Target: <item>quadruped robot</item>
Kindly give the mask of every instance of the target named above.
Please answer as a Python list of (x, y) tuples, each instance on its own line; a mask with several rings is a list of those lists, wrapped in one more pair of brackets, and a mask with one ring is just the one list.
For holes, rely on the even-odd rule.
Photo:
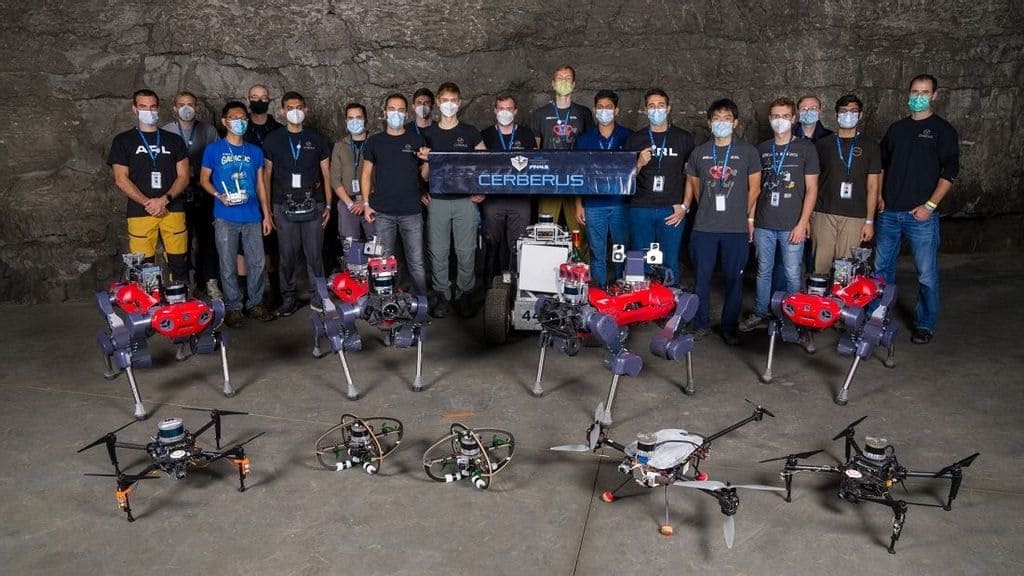
[(590, 286), (589, 266), (580, 262), (566, 262), (558, 265), (558, 294), (539, 297), (534, 306), (541, 326), (539, 339), (540, 353), (533, 395), (543, 395), (542, 380), (547, 348), (552, 347), (569, 356), (574, 356), (579, 352), (584, 338), (591, 334), (606, 350), (603, 364), (613, 375), (606, 401), (599, 406), (600, 421), (607, 426), (613, 422), (611, 412), (620, 376), (638, 376), (643, 366), (643, 359), (625, 346), (630, 324), (667, 319), (664, 326), (651, 340), (650, 351), (663, 359), (686, 362), (686, 382), (682, 391), (689, 396), (695, 393), (692, 363), (693, 336), (686, 328), (696, 314), (698, 303), (696, 295), (665, 286), (660, 280), (645, 275), (645, 264), (654, 265), (657, 272), (663, 255), (655, 242), (647, 251), (626, 251), (622, 245), (613, 246), (613, 261), (625, 263), (624, 276), (607, 290)]
[(151, 366), (152, 360), (147, 341), (154, 334), (159, 334), (178, 346), (176, 360), (183, 360), (191, 354), (209, 354), (219, 351), (224, 375), (223, 394), (228, 397), (233, 396), (235, 392), (230, 383), (227, 355), (228, 338), (222, 327), (225, 311), (222, 300), (203, 301), (190, 296), (184, 283), (163, 283), (160, 265), (146, 262), (143, 254), (122, 254), (124, 268), (121, 281), (114, 283), (108, 291), (96, 293), (97, 306), (108, 326), (97, 333), (97, 341), (104, 356), (105, 366), (104, 377), (109, 380), (116, 378), (122, 371), (126, 373), (135, 403), (134, 415), (139, 421), (148, 416), (141, 399), (134, 370)]
[[(790, 503), (793, 476), (803, 472), (819, 472), (839, 475), (840, 482), (837, 494), (839, 498), (850, 503), (871, 502), (889, 507), (893, 511), (892, 527), (888, 552), (894, 555), (896, 543), (901, 536), (909, 506), (939, 507), (949, 512), (958, 494), (963, 475), (963, 469), (969, 467), (980, 454), (976, 453), (934, 472), (912, 471), (903, 466), (896, 458), (895, 449), (885, 438), (866, 436), (863, 448), (855, 441), (855, 427), (864, 420), (866, 416), (852, 423), (831, 440), (844, 439), (845, 462), (837, 465), (803, 465), (799, 462), (823, 451), (819, 450), (794, 454), (760, 461), (764, 463), (785, 460), (781, 476), (785, 483), (786, 501)], [(907, 492), (904, 481), (910, 478), (946, 479), (950, 481), (950, 488), (944, 504), (906, 501), (895, 496), (891, 490), (897, 483)]]
[(345, 351), (359, 351), (363, 344), (355, 322), (360, 319), (383, 332), (386, 345), (401, 348), (417, 347), (416, 373), (412, 386), (416, 392), (422, 389), (423, 342), (426, 336), (426, 327), (430, 322), (426, 297), (400, 292), (396, 286), (397, 262), (395, 256), (383, 254), (383, 247), (375, 237), (366, 242), (346, 239), (350, 243), (348, 269), (334, 275), (328, 280), (316, 279), (317, 294), (322, 302), (322, 311), (312, 310), (310, 316), (314, 333), (313, 356), (322, 358), (320, 340), (326, 340), (340, 361), (347, 384), (347, 398), (357, 400), (360, 392), (354, 386)]
[(895, 366), (894, 350), (897, 325), (893, 319), (894, 306), (896, 301), (896, 286), (887, 283), (880, 277), (870, 273), (868, 263), (872, 250), (865, 248), (853, 248), (850, 258), (834, 260), (831, 280), (825, 275), (810, 275), (805, 291), (788, 294), (782, 291), (774, 293), (771, 303), (772, 317), (769, 322), (770, 343), (766, 368), (761, 377), (762, 382), (770, 383), (773, 377), (772, 368), (777, 338), (792, 343), (805, 343), (808, 353), (814, 353), (813, 333), (836, 326), (842, 330), (836, 350), (841, 357), (854, 357), (844, 382), (834, 399), (836, 404), (844, 405), (848, 404), (848, 390), (861, 361), (870, 358), (876, 347), (882, 346), (888, 350), (884, 365), (891, 368)]

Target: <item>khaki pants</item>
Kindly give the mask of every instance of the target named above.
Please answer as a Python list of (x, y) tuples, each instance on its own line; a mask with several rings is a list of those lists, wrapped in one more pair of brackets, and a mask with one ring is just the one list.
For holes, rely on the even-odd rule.
[(566, 223), (566, 227), (568, 231), (579, 230), (581, 233), (580, 254), (584, 262), (589, 262), (589, 245), (587, 239), (585, 226), (580, 224), (577, 219), (575, 197), (571, 196), (544, 196), (539, 199), (538, 206), (538, 214), (549, 214), (553, 217), (555, 224), (559, 223), (560, 216), (564, 215)]
[(854, 218), (819, 212), (814, 212), (811, 220), (814, 268), (814, 274), (830, 274), (833, 260), (849, 257), (851, 248), (860, 247), (860, 234), (865, 222), (865, 218)]

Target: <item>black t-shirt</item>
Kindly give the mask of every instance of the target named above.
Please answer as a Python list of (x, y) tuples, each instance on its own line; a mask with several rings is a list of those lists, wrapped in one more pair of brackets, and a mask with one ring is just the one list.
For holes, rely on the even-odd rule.
[(882, 163), (885, 170), (883, 192), (886, 209), (908, 211), (927, 202), (941, 178), (954, 182), (959, 172), (959, 135), (950, 123), (936, 115), (932, 115), (918, 122), (908, 116), (890, 125), (881, 144)]
[(268, 134), (263, 144), (264, 157), (273, 164), (271, 187), (271, 199), (273, 204), (283, 204), (288, 193), (313, 191), (315, 200), (320, 203), (324, 184), (320, 167), (320, 161), (330, 158), (331, 150), (330, 146), (316, 130), (305, 128), (299, 133), (293, 133), (286, 129), (276, 130)]
[(652, 158), (637, 174), (636, 192), (629, 203), (633, 206), (650, 207), (670, 206), (683, 203), (686, 163), (695, 145), (692, 135), (687, 131), (670, 124), (665, 132), (651, 132), (649, 128), (640, 130), (632, 134), (626, 142), (625, 149), (632, 151), (641, 151), (652, 147), (652, 137), (656, 149), (652, 154)]
[[(122, 165), (128, 167), (130, 179), (144, 195), (150, 198), (157, 198), (166, 194), (172, 186), (177, 177), (177, 162), (187, 158), (187, 147), (180, 136), (165, 130), (143, 133), (136, 127), (114, 136), (107, 160), (108, 165)], [(144, 207), (128, 198), (126, 213), (128, 217), (149, 216)], [(178, 212), (183, 211), (184, 207), (182, 196), (180, 193), (167, 207), (168, 211)]]
[(758, 199), (755, 214), (755, 225), (759, 228), (774, 230), (791, 230), (798, 222), (802, 213), (806, 190), (806, 175), (816, 175), (820, 173), (817, 151), (815, 145), (808, 139), (793, 138), (789, 146), (776, 144), (773, 138), (762, 143), (758, 147), (761, 159), (762, 172), (761, 193)]
[(422, 205), (420, 201), (421, 190), (420, 185), (421, 179), (419, 169), (421, 162), (416, 155), (419, 148), (427, 146), (426, 139), (414, 132), (407, 130), (402, 134), (395, 137), (384, 132), (376, 134), (367, 139), (363, 155), (364, 160), (374, 163), (372, 190), (369, 197), (369, 202), (373, 209), (382, 213), (395, 216), (411, 215), (420, 213)]
[(264, 124), (258, 125), (250, 120), (247, 126), (246, 132), (243, 137), (245, 141), (255, 144), (262, 147), (264, 142), (269, 134), (282, 126), (273, 116), (268, 115), (267, 120)]
[(496, 126), (491, 126), (481, 131), (481, 137), (486, 147), (490, 151), (521, 150), (532, 150), (536, 148), (535, 137), (534, 133), (527, 125), (515, 125), (512, 133), (508, 135), (500, 134)]
[(593, 115), (590, 109), (581, 104), (573, 102), (568, 109), (560, 109), (552, 102), (535, 110), (531, 115), (530, 128), (536, 136), (541, 138), (541, 149), (569, 150), (574, 148), (576, 138), (591, 129), (594, 125)]
[[(432, 152), (471, 152), (482, 140), (480, 132), (473, 126), (464, 122), (459, 122), (456, 126), (450, 129), (442, 129), (436, 122), (422, 132)], [(432, 193), (431, 197), (448, 199), (468, 197), (465, 195), (460, 195)]]
[[(855, 138), (840, 138), (836, 135), (824, 138), (816, 142), (821, 172), (818, 197), (815, 211), (853, 218), (867, 218), (867, 175), (881, 173), (881, 157), (878, 143), (859, 135)], [(843, 182), (852, 182), (852, 191), (844, 197), (842, 193)], [(850, 159), (851, 145), (853, 155), (850, 170), (848, 175), (844, 159)], [(842, 151), (843, 160), (837, 148), (837, 140)]]
[(760, 157), (755, 146), (738, 139), (734, 136), (728, 146), (715, 146), (714, 140), (709, 140), (694, 149), (687, 163), (687, 174), (701, 179), (697, 212), (694, 220), (694, 230), (703, 232), (746, 233), (749, 184), (749, 176), (761, 171)]

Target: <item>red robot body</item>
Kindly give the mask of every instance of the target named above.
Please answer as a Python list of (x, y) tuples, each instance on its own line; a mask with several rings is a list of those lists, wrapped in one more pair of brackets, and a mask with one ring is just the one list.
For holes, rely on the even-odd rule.
[(658, 320), (669, 317), (676, 307), (676, 297), (672, 290), (657, 282), (651, 282), (646, 289), (625, 291), (614, 295), (596, 287), (590, 289), (589, 302), (596, 310), (613, 318), (618, 326), (625, 326), (633, 324)]

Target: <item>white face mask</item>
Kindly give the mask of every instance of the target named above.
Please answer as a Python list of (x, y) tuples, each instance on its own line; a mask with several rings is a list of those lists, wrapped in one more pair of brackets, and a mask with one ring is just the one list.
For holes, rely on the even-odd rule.
[(424, 105), (419, 105), (414, 108), (415, 113), (421, 118), (427, 118), (430, 116), (431, 110), (430, 106)]
[(439, 105), (439, 109), (442, 115), (446, 117), (454, 117), (457, 113), (459, 109), (459, 104), (454, 102), (443, 102)]
[(287, 111), (286, 116), (287, 122), (294, 124), (299, 125), (303, 123), (305, 116), (304, 112), (300, 109), (294, 109)]
[(610, 109), (596, 109), (595, 112), (595, 118), (599, 124), (606, 125), (610, 123), (614, 120), (614, 110)]
[(503, 126), (506, 126), (510, 124), (514, 121), (514, 115), (512, 111), (508, 110), (499, 110), (496, 114), (496, 118), (498, 123)]
[(196, 114), (195, 109), (191, 106), (187, 105), (183, 105), (177, 109), (177, 113), (179, 118), (183, 121), (190, 121), (194, 119)]
[(389, 127), (396, 130), (400, 129), (403, 125), (405, 121), (405, 115), (403, 112), (395, 111), (386, 111), (386, 120)]
[(859, 122), (860, 114), (857, 112), (842, 112), (837, 115), (837, 121), (840, 127), (844, 129), (851, 129), (857, 126)]
[(158, 120), (158, 111), (152, 110), (138, 110), (138, 118), (141, 124), (150, 125), (156, 125)]
[(784, 133), (789, 132), (792, 128), (792, 123), (790, 120), (782, 118), (779, 118), (771, 120), (771, 126), (774, 132), (779, 133)]

